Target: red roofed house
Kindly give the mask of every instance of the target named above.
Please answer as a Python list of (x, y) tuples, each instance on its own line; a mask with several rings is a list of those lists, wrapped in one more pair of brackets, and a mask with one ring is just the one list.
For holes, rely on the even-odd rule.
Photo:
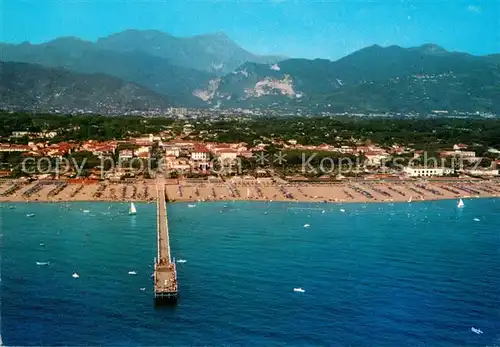
[(132, 159), (134, 154), (132, 150), (121, 150), (119, 153), (119, 161)]
[(0, 151), (3, 152), (26, 152), (31, 150), (31, 147), (26, 145), (15, 145), (17, 144), (12, 145), (8, 144), (0, 144)]
[(191, 159), (195, 161), (208, 161), (209, 159), (209, 149), (204, 146), (196, 146), (194, 150), (191, 153)]
[(217, 154), (221, 160), (234, 159), (236, 159), (238, 155), (238, 151), (233, 149), (221, 149), (217, 151)]
[(465, 144), (455, 144), (453, 147), (454, 150), (463, 150), (468, 148), (469, 147)]

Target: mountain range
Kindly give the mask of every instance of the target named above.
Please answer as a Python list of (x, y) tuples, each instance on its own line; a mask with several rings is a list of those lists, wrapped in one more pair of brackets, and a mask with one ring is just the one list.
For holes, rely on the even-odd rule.
[[(79, 85), (87, 77), (87, 87), (70, 97), (71, 88), (65, 88), (67, 105), (79, 103), (80, 98), (91, 104), (97, 90), (104, 95), (115, 95), (110, 99), (131, 105), (126, 98), (116, 98), (117, 91), (127, 85), (135, 91), (130, 95), (132, 106), (139, 100), (145, 101), (142, 105), (173, 105), (191, 107), (269, 107), (293, 109), (299, 108), (318, 111), (365, 111), (424, 112), (435, 110), (500, 113), (500, 54), (485, 56), (474, 56), (466, 53), (450, 52), (436, 45), (428, 44), (413, 48), (370, 46), (335, 61), (320, 59), (290, 59), (278, 56), (260, 56), (249, 52), (239, 46), (223, 33), (181, 38), (157, 31), (126, 30), (91, 42), (72, 37), (59, 38), (43, 44), (0, 44), (0, 60), (7, 62), (20, 62), (34, 65), (2, 64), (0, 87), (9, 104), (29, 103), (34, 91), (22, 89), (35, 86), (48, 106), (57, 99), (53, 97), (57, 92), (50, 89), (52, 85)], [(44, 79), (37, 82), (22, 71), (22, 66)], [(17, 81), (14, 87), (4, 76)], [(45, 83), (52, 74), (52, 84)], [(106, 80), (98, 86), (97, 80)], [(40, 87), (48, 88), (42, 92)]]
[(375, 45), (360, 50), (336, 61), (321, 60), (289, 59), (271, 66), (262, 64), (246, 63), (230, 74), (212, 80), (206, 88), (196, 91), (197, 95), (212, 104), (243, 107), (274, 106), (298, 107), (302, 105), (316, 110), (345, 111), (361, 111), (424, 112), (432, 110), (500, 112), (500, 63), (497, 56), (475, 56), (463, 53), (449, 52), (435, 45), (425, 45), (408, 49), (396, 46), (384, 47)]
[(77, 109), (88, 111), (114, 113), (138, 110), (165, 109), (172, 103), (163, 95), (155, 93), (146, 88), (103, 74), (81, 74), (62, 69), (45, 68), (38, 65), (23, 63), (0, 62), (0, 108), (26, 110), (56, 110), (67, 112)]

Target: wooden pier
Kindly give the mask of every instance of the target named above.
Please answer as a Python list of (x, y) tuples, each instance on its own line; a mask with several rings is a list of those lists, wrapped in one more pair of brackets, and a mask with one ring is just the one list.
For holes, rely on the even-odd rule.
[(154, 273), (154, 281), (155, 297), (156, 301), (176, 301), (178, 296), (178, 289), (177, 276), (175, 262), (172, 262), (170, 250), (168, 225), (166, 203), (166, 190), (163, 182), (157, 182), (157, 257), (155, 258)]

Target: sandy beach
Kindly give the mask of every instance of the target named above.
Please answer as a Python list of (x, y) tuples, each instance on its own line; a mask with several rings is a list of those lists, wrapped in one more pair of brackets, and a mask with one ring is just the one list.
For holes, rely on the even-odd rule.
[[(463, 198), (500, 197), (500, 181), (471, 180), (429, 181), (403, 181), (346, 181), (331, 183), (289, 183), (285, 184), (248, 182), (235, 183), (186, 183), (182, 181), (175, 184), (168, 184), (166, 188), (168, 199), (172, 202), (230, 201), (237, 200), (321, 202), (387, 202), (420, 201)], [(145, 180), (128, 183), (114, 183), (102, 182), (90, 184), (77, 184), (60, 181), (38, 181), (27, 183), (16, 180), (0, 181), (0, 202), (49, 202), (90, 201), (119, 201), (154, 202), (156, 198), (155, 180)]]
[(132, 183), (117, 183), (78, 184), (68, 183), (61, 181), (37, 181), (30, 183), (24, 183), (20, 181), (13, 180), (0, 183), (0, 202), (4, 201), (13, 202), (48, 202), (89, 201), (135, 201), (154, 202), (156, 199), (156, 187), (154, 180), (144, 181), (139, 181)]

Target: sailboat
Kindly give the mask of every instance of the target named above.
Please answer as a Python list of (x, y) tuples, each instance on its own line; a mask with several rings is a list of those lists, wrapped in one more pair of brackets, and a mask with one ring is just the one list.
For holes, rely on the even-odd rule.
[(135, 206), (133, 202), (131, 202), (129, 211), (129, 215), (135, 215), (137, 212)]
[(463, 200), (460, 198), (457, 204), (458, 209), (459, 208), (463, 208), (465, 206)]
[(411, 203), (412, 201), (412, 196), (410, 196), (408, 200), (408, 203)]

